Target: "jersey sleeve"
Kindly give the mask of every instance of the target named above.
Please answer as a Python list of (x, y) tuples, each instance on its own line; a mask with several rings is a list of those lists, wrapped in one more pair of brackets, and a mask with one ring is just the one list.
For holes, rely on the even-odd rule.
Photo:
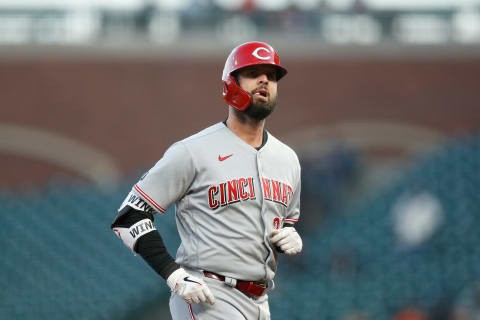
[(297, 183), (296, 184), (293, 191), (293, 195), (290, 203), (288, 207), (288, 209), (287, 216), (285, 220), (285, 224), (290, 224), (292, 225), (298, 222), (300, 214), (300, 196), (301, 190), (300, 165), (298, 165), (297, 173), (298, 175)]
[(137, 195), (142, 201), (156, 212), (164, 213), (168, 207), (183, 197), (193, 180), (196, 172), (192, 157), (188, 149), (182, 142), (178, 142), (170, 147), (159, 161), (141, 178), (139, 182), (134, 185), (132, 189), (131, 195)]

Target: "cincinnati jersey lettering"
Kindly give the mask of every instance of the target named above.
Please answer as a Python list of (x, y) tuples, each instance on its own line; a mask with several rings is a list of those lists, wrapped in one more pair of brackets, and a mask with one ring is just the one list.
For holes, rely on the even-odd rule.
[[(208, 198), (209, 206), (212, 210), (241, 201), (256, 199), (254, 187), (254, 180), (253, 176), (248, 178), (241, 178), (228, 181), (212, 186), (208, 190)], [(263, 196), (265, 200), (272, 201), (282, 205), (288, 207), (293, 195), (293, 190), (291, 186), (283, 182), (262, 177), (262, 182)]]
[(275, 180), (262, 177), (262, 183), (263, 195), (264, 199), (275, 202), (281, 204), (287, 208), (293, 195), (293, 190), (291, 186), (285, 183)]
[(230, 180), (210, 187), (208, 190), (208, 196), (209, 206), (213, 211), (221, 206), (224, 206), (241, 201), (250, 200), (256, 199), (255, 193), (254, 182), (254, 177), (243, 178)]

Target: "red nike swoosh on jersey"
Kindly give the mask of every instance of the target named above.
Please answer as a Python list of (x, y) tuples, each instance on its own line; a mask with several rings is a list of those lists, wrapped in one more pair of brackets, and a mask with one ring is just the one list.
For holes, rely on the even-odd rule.
[(232, 156), (233, 156), (233, 154), (229, 154), (231, 155), (228, 155), (224, 157), (221, 157), (219, 154), (218, 159), (219, 161), (223, 161), (227, 159)]

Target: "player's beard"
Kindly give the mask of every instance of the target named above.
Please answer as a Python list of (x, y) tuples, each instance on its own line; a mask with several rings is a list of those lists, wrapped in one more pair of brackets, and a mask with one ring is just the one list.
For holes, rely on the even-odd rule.
[(276, 106), (277, 102), (277, 96), (273, 96), (270, 100), (265, 102), (263, 101), (256, 101), (254, 95), (251, 93), (249, 93), (251, 97), (251, 101), (252, 101), (250, 105), (244, 112), (249, 116), (254, 119), (259, 121), (264, 119), (270, 115), (274, 110)]

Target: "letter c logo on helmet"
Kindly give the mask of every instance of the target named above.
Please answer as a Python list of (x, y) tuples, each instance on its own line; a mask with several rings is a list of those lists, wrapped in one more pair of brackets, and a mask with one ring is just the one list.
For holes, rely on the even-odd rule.
[[(270, 51), (267, 49), (263, 47), (258, 47), (253, 51), (252, 55), (257, 58), (263, 60), (269, 60), (270, 58)], [(261, 51), (265, 51), (269, 54), (266, 56), (260, 56), (259, 53)]]
[(226, 61), (222, 76), (223, 86), (223, 98), (229, 105), (241, 111), (247, 109), (251, 103), (251, 98), (250, 94), (241, 88), (237, 83), (233, 74), (243, 68), (255, 65), (271, 65), (276, 69), (277, 75), (277, 81), (287, 74), (287, 70), (280, 65), (280, 60), (275, 49), (268, 44), (263, 42), (254, 41), (242, 44), (233, 49)]

